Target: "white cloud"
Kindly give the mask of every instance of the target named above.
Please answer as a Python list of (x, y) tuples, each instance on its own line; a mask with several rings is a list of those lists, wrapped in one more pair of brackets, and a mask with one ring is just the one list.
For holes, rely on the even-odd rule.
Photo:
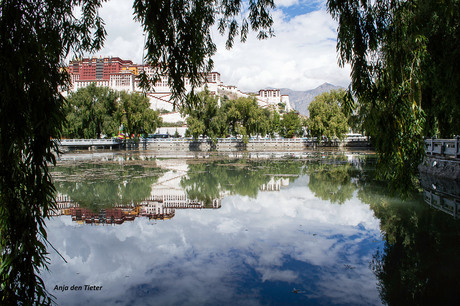
[(107, 32), (106, 41), (103, 49), (96, 54), (103, 56), (117, 56), (122, 58), (131, 60), (135, 63), (141, 63), (142, 59), (144, 42), (144, 38), (141, 24), (133, 20), (133, 14), (132, 1), (112, 0), (103, 4), (100, 14), (106, 25), (105, 27)]
[(262, 282), (269, 281), (275, 281), (292, 282), (296, 281), (298, 278), (298, 273), (295, 272), (290, 270), (267, 269), (265, 269), (261, 268), (257, 271), (263, 276), (261, 277), (262, 281)]
[[(275, 37), (262, 41), (257, 40), (254, 33), (250, 34), (247, 42), (243, 44), (237, 41), (231, 50), (225, 50), (225, 39), (215, 30), (213, 37), (219, 49), (213, 58), (215, 65), (214, 70), (220, 72), (224, 83), (230, 85), (235, 85), (243, 91), (257, 91), (265, 87), (288, 88), (296, 90), (308, 90), (327, 82), (337, 85), (345, 86), (349, 85), (349, 68), (342, 69), (337, 66), (336, 39), (336, 32), (337, 24), (325, 10), (322, 1), (304, 3), (296, 0), (282, 0), (276, 2), (278, 8), (273, 12)], [(133, 20), (132, 1), (112, 0), (103, 5), (100, 13), (106, 23), (107, 37), (104, 48), (95, 55), (100, 56), (118, 56), (125, 59), (129, 59), (136, 63), (142, 62), (144, 40), (141, 25)], [(297, 7), (301, 13), (305, 4), (314, 7), (322, 7), (322, 9), (292, 17)], [(291, 14), (282, 13), (284, 8), (289, 8)]]
[(294, 5), (299, 4), (299, 0), (276, 0), (275, 3), (277, 7), (288, 7)]
[(347, 86), (349, 82), (349, 69), (338, 68), (336, 48), (336, 24), (325, 10), (316, 11), (289, 19), (279, 9), (274, 13), (275, 27), (275, 37), (262, 41), (257, 40), (253, 33), (246, 43), (236, 43), (233, 49), (227, 51), (224, 47), (224, 38), (214, 36), (218, 42), (218, 52), (214, 58), (215, 64), (215, 70), (220, 72), (225, 83), (235, 85), (242, 90), (255, 91), (265, 87), (286, 88), (297, 90), (305, 90), (314, 88), (325, 82), (332, 83), (336, 85)]

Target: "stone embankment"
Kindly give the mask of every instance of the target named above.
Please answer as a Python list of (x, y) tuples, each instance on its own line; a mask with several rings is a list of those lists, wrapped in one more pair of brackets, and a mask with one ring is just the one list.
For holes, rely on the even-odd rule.
[(427, 156), (423, 162), (423, 163), (419, 165), (418, 169), (421, 174), (426, 174), (448, 180), (452, 180), (460, 182), (460, 159), (451, 159), (439, 156)]
[(209, 140), (202, 139), (198, 140), (184, 139), (160, 139), (150, 140), (141, 144), (145, 148), (156, 150), (177, 150), (208, 151), (212, 150), (221, 151), (236, 151), (240, 150), (257, 151), (301, 150), (322, 147), (359, 147), (370, 148), (370, 141), (365, 137), (359, 138), (349, 139), (342, 141), (338, 140), (334, 141), (318, 141), (310, 139), (301, 138), (293, 139), (251, 139), (245, 144), (242, 139), (218, 139), (216, 144)]
[(458, 137), (454, 139), (427, 139), (424, 141), (426, 156), (424, 161), (418, 167), (421, 174), (425, 174), (438, 177), (444, 179), (460, 182), (460, 138)]

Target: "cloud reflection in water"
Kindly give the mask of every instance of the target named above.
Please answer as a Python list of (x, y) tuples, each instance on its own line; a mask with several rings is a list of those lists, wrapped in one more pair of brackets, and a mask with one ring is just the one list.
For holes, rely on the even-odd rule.
[[(172, 220), (156, 221), (140, 218), (115, 226), (92, 226), (74, 224), (68, 216), (51, 219), (48, 223), (49, 240), (67, 260), (67, 265), (55, 252), (51, 253), (50, 273), (44, 272), (43, 277), (51, 293), (57, 296), (58, 304), (69, 305), (119, 304), (124, 305), (236, 304), (242, 305), (277, 304), (380, 304), (375, 277), (369, 267), (369, 262), (376, 250), (382, 246), (378, 221), (367, 205), (360, 202), (355, 196), (341, 205), (318, 199), (306, 188), (308, 177), (300, 177), (296, 182), (278, 192), (260, 192), (255, 199), (242, 196), (230, 196), (223, 199), (220, 210), (180, 210)], [(102, 291), (53, 291), (54, 285), (103, 285)]]

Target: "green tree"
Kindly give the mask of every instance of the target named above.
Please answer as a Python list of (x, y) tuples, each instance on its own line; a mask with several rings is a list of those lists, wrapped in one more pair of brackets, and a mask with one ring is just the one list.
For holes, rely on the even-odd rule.
[[(54, 152), (57, 148), (51, 138), (59, 138), (65, 116), (63, 110), (64, 100), (58, 89), (68, 86), (69, 77), (62, 67), (64, 59), (72, 52), (79, 54), (94, 52), (102, 46), (105, 36), (104, 24), (97, 12), (103, 0), (67, 0), (61, 1), (39, 0), (5, 0), (0, 2), (0, 59), (3, 63), (0, 75), (0, 174), (0, 255), (1, 303), (7, 305), (41, 303), (50, 303), (51, 299), (38, 275), (39, 268), (46, 268), (46, 233), (44, 221), (53, 202), (54, 189), (48, 170), (48, 164), (55, 162)], [(184, 77), (189, 77), (193, 86), (198, 86), (203, 76), (202, 72), (212, 68), (211, 57), (216, 49), (211, 37), (211, 27), (218, 21), (220, 33), (228, 33), (227, 46), (231, 47), (235, 37), (240, 33), (241, 41), (246, 39), (249, 28), (259, 32), (258, 37), (263, 38), (270, 36), (273, 21), (268, 9), (275, 7), (272, 0), (249, 1), (249, 17), (240, 18), (244, 2), (237, 0), (224, 1), (210, 0), (159, 1), (151, 2), (134, 0), (135, 19), (142, 23), (146, 35), (147, 63), (158, 68), (158, 75), (166, 72), (175, 97), (183, 96), (185, 90)], [(153, 82), (144, 74), (141, 80), (142, 85)], [(78, 5), (83, 13), (76, 19), (74, 12)]]
[(205, 126), (204, 121), (198, 119), (194, 117), (191, 116), (187, 118), (187, 124), (186, 137), (190, 137), (191, 135), (194, 139), (198, 139), (201, 135), (204, 135), (205, 131)]
[(224, 98), (221, 107), (218, 102), (220, 98), (210, 95), (207, 90), (196, 95), (192, 94), (187, 97), (188, 101), (182, 106), (181, 111), (183, 115), (188, 115), (187, 122), (187, 135), (197, 138), (200, 136), (209, 136), (214, 142), (219, 137), (225, 137), (228, 135), (241, 135), (246, 143), (251, 135), (259, 135), (264, 136), (272, 132), (272, 125), (271, 121), (274, 117), (273, 112), (267, 109), (263, 109), (259, 107), (256, 100), (252, 98), (239, 98), (235, 100)]
[(180, 138), (181, 136), (176, 128), (174, 135), (172, 136), (175, 138)]
[(157, 127), (161, 125), (162, 119), (157, 111), (150, 109), (150, 103), (148, 98), (143, 94), (132, 92), (134, 93), (121, 92), (120, 96), (118, 116), (119, 116), (119, 121), (124, 127), (124, 131), (129, 135), (133, 135), (137, 138), (139, 134), (154, 133)]
[(379, 155), (379, 177), (390, 181), (392, 187), (404, 190), (416, 180), (415, 173), (424, 153), (423, 146), (423, 136), (438, 135), (444, 137), (450, 137), (460, 133), (460, 106), (458, 102), (460, 98), (460, 51), (458, 47), (460, 36), (460, 0), (422, 0), (402, 1), (388, 0), (371, 2), (356, 0), (351, 1), (337, 0), (328, 0), (328, 10), (339, 23), (337, 48), (340, 56), (340, 65), (351, 64), (351, 91), (360, 104), (359, 109), (365, 131), (372, 137), (374, 145)]
[(288, 138), (292, 138), (295, 136), (302, 136), (303, 134), (302, 124), (300, 116), (295, 111), (291, 111), (289, 112), (284, 114), (280, 125), (280, 135), (283, 137)]
[(272, 114), (270, 121), (270, 127), (269, 134), (272, 138), (273, 137), (275, 136), (275, 133), (280, 133), (281, 125), (281, 118), (280, 114), (276, 111), (275, 110)]
[(201, 136), (208, 136), (215, 142), (217, 138), (222, 136), (222, 131), (224, 123), (221, 117), (220, 110), (218, 103), (218, 98), (214, 96), (211, 96), (207, 90), (201, 92), (196, 95), (190, 95), (186, 98), (189, 100), (181, 109), (182, 115), (188, 115), (187, 120), (187, 124), (188, 128), (186, 132), (186, 136), (192, 136), (196, 139)]
[(255, 133), (263, 137), (272, 133), (272, 120), (275, 120), (274, 116), (274, 114), (278, 112), (276, 110), (272, 111), (266, 108), (264, 108), (258, 107), (257, 111), (256, 112)]
[(348, 130), (348, 121), (342, 109), (345, 92), (342, 90), (334, 91), (322, 93), (315, 98), (310, 104), (308, 108), (310, 116), (307, 121), (307, 126), (312, 136), (317, 137), (325, 136), (329, 139), (336, 137), (342, 139)]
[(241, 135), (246, 143), (251, 135), (258, 135), (264, 136), (269, 133), (271, 128), (270, 121), (271, 114), (269, 110), (265, 110), (259, 107), (256, 100), (253, 98), (239, 98), (235, 100), (229, 100), (223, 103), (222, 110), (225, 115), (229, 133), (236, 136)]
[(63, 131), (63, 137), (80, 138), (100, 138), (102, 134), (113, 136), (117, 134), (121, 124), (123, 124), (127, 133), (128, 134), (153, 133), (161, 123), (161, 119), (157, 112), (149, 108), (150, 104), (148, 98), (141, 94), (137, 93), (128, 93), (124, 92), (118, 93), (106, 87), (97, 87), (94, 83), (89, 86), (81, 89), (69, 96), (66, 112), (67, 123)]
[(106, 87), (97, 87), (94, 83), (86, 87), (78, 90), (78, 91), (70, 94), (68, 101), (66, 112), (66, 117), (67, 123), (63, 130), (63, 136), (70, 138), (100, 138), (102, 134), (109, 135), (113, 135), (117, 133), (119, 124), (116, 119), (118, 94), (114, 91)]

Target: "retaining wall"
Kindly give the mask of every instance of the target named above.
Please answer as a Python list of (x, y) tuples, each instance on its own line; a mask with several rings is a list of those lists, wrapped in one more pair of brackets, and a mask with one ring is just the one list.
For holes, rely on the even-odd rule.
[(451, 159), (431, 156), (427, 156), (424, 161), (420, 164), (418, 168), (420, 173), (438, 177), (443, 179), (454, 180), (460, 183), (460, 160), (456, 159)]
[(150, 140), (141, 144), (143, 146), (149, 149), (160, 150), (180, 150), (203, 151), (215, 150), (220, 151), (236, 151), (240, 150), (255, 151), (301, 150), (322, 147), (364, 147), (369, 148), (371, 143), (366, 139), (355, 140), (335, 141), (330, 142), (324, 141), (317, 142), (316, 140), (304, 139), (298, 138), (300, 139), (252, 139), (246, 144), (240, 139), (219, 139), (215, 144), (209, 140), (175, 139), (160, 139)]

